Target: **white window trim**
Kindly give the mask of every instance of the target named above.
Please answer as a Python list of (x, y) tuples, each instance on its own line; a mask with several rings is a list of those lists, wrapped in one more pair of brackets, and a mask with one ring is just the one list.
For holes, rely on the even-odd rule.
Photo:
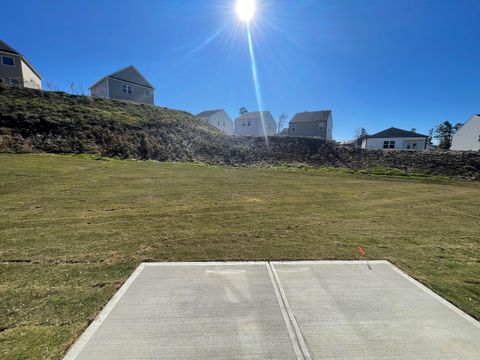
[[(20, 87), (20, 80), (17, 78), (11, 78), (9, 79), (10, 81), (10, 86), (13, 87)], [(12, 84), (12, 80), (15, 80), (19, 83), (16, 85), (14, 85)]]
[[(2, 60), (1, 64), (5, 66), (11, 67), (15, 67), (16, 61), (15, 63), (15, 58), (11, 56), (2, 56)], [(3, 61), (4, 58), (11, 58), (13, 61), (13, 65), (5, 64)]]

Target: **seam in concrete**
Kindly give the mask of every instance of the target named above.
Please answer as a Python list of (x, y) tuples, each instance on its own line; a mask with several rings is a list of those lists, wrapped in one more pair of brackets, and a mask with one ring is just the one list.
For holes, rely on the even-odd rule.
[(142, 263), (132, 274), (115, 294), (112, 298), (102, 310), (95, 320), (91, 323), (83, 333), (67, 352), (63, 360), (72, 360), (76, 359), (86, 345), (90, 340), (101, 325), (107, 318), (111, 312), (126, 292), (143, 270), (145, 268)]
[(274, 265), (269, 262), (267, 265), (268, 272), (272, 280), (272, 284), (284, 318), (296, 354), (298, 359), (312, 360), (306, 344), (289, 302), (286, 295), (275, 268)]
[(387, 262), (390, 267), (395, 271), (412, 283), (421, 289), (441, 303), (449, 308), (449, 309), (454, 311), (458, 315), (459, 315), (474, 325), (480, 328), (480, 322), (475, 319), (467, 314), (457, 307), (430, 289), (404, 272), (400, 269), (391, 263)]

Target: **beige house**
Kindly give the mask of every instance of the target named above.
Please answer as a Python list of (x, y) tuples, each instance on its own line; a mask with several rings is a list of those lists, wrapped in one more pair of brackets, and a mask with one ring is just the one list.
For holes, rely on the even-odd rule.
[(0, 86), (23, 87), (27, 88), (42, 89), (41, 76), (28, 61), (25, 57), (10, 46), (1, 40), (0, 41)]
[(332, 140), (332, 131), (333, 129), (332, 110), (324, 110), (322, 111), (317, 111), (297, 113), (289, 123), (288, 134), (290, 136), (315, 137), (328, 140)]
[(98, 97), (111, 99), (124, 100), (153, 105), (154, 103), (154, 95), (155, 89), (134, 66), (129, 66), (123, 69), (104, 77), (98, 81), (89, 88), (93, 97)]
[(211, 125), (215, 127), (219, 130), (228, 135), (233, 135), (233, 122), (226, 112), (222, 109), (217, 110), (212, 110), (204, 111), (196, 115), (196, 116), (200, 118)]

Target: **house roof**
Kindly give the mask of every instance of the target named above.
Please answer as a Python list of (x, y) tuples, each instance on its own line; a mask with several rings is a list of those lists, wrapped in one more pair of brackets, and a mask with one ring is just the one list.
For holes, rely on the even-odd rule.
[(416, 138), (423, 137), (427, 138), (429, 136), (420, 134), (413, 132), (392, 127), (385, 130), (372, 135), (368, 135), (367, 138)]
[(152, 84), (148, 82), (142, 74), (132, 65), (127, 67), (113, 73), (102, 78), (92, 85), (90, 89), (92, 88), (102, 81), (107, 78), (111, 78), (116, 80), (123, 81), (131, 83), (155, 90)]
[(199, 117), (206, 118), (207, 118), (218, 112), (222, 111), (222, 109), (219, 109), (215, 110), (210, 110), (201, 112), (195, 116)]
[(263, 114), (263, 116), (271, 116), (271, 115), (270, 111), (262, 111), (260, 112), (249, 112), (244, 114), (237, 118), (237, 119), (242, 120), (252, 120), (260, 118), (262, 115), (260, 114)]
[(16, 50), (5, 42), (0, 39), (0, 51), (8, 53), (15, 55), (20, 56), (25, 63), (39, 78), (40, 79), (42, 79), (41, 75), (37, 72), (35, 68), (31, 65), (24, 55), (23, 55)]
[(291, 119), (290, 123), (314, 122), (321, 121), (327, 121), (331, 114), (331, 110), (324, 110), (322, 111), (318, 111), (306, 112), (298, 113)]
[(7, 52), (18, 55), (22, 55), (20, 53), (6, 43), (4, 41), (0, 40), (0, 51)]

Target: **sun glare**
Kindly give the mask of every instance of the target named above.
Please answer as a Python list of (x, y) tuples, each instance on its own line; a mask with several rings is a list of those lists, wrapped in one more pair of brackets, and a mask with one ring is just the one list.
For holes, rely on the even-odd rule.
[(255, 14), (256, 6), (255, 0), (237, 0), (236, 7), (236, 11), (238, 16), (242, 21), (246, 22), (250, 22)]

